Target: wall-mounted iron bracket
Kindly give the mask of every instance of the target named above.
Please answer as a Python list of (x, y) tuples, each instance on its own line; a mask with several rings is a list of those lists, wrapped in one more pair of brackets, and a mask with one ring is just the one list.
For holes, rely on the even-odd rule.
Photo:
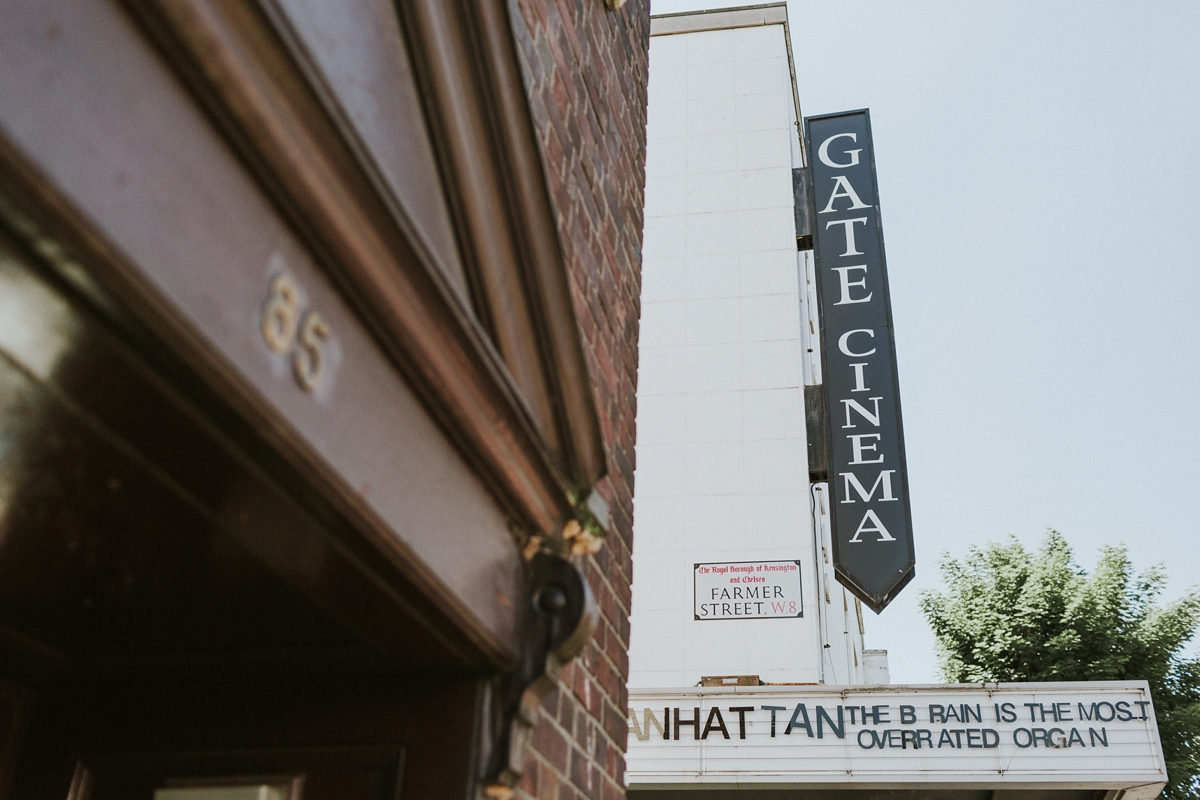
[(804, 400), (809, 470), (809, 479), (811, 483), (828, 482), (828, 419), (824, 389), (822, 384), (804, 386)]
[(591, 638), (599, 619), (599, 611), (587, 582), (577, 567), (564, 558), (540, 551), (530, 559), (523, 643), (519, 664), (514, 672), (497, 680), (491, 693), (494, 740), (484, 777), (487, 794), (497, 800), (507, 800), (524, 771), (525, 756), (537, 718), (537, 710), (543, 698), (556, 687), (558, 669), (577, 656)]

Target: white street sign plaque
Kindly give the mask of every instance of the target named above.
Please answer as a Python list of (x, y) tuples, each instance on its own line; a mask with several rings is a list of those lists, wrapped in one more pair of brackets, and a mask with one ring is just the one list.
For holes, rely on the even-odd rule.
[(765, 619), (803, 617), (803, 610), (799, 561), (744, 561), (694, 564), (694, 614), (696, 620)]

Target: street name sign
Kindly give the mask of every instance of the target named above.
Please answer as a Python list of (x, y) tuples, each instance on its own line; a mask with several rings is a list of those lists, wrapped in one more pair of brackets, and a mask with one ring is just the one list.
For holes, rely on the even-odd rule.
[(800, 562), (795, 560), (783, 561), (752, 561), (705, 563), (694, 564), (694, 619), (698, 621), (744, 619), (794, 618), (803, 616)]
[(813, 184), (813, 239), (820, 321), (823, 387), (826, 403), (826, 428), (833, 556), (836, 578), (878, 614), (915, 575), (915, 557), (891, 311), (877, 189), (869, 112), (861, 110), (806, 118), (806, 138)]

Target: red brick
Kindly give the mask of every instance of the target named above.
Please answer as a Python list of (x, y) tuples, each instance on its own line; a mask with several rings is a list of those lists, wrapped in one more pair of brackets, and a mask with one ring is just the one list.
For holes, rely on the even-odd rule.
[(647, 0), (629, 0), (618, 13), (607, 11), (602, 0), (514, 0), (512, 20), (551, 199), (559, 222), (560, 236), (606, 449), (609, 473), (597, 488), (612, 509), (613, 531), (601, 553), (581, 564), (603, 613), (600, 627), (580, 658), (560, 672), (558, 689), (543, 701), (528, 763), (537, 774), (521, 781), (521, 794), (542, 800), (622, 800), (626, 724), (624, 708), (627, 696), (633, 487), (642, 215), (644, 184), (647, 59), (649, 25)]

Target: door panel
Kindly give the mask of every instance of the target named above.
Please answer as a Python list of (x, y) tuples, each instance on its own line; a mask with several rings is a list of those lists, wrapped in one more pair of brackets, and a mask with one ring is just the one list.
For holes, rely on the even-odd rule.
[(287, 800), (396, 800), (402, 797), (460, 800), (466, 796), (470, 771), (476, 699), (476, 682), (447, 676), (390, 675), (284, 679), (217, 685), (83, 686), (51, 694), (40, 705), (32, 734), (24, 779), (17, 796), (50, 800), (152, 800), (159, 789), (211, 785), (274, 786), (296, 784)]

